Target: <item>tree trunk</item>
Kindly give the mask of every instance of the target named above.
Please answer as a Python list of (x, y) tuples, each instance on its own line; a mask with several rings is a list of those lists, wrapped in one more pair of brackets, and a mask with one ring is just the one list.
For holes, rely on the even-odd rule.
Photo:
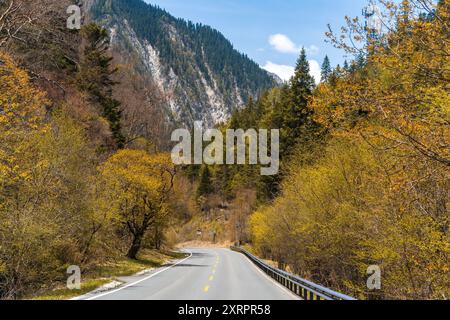
[(127, 257), (134, 260), (137, 260), (137, 255), (139, 252), (141, 247), (143, 236), (143, 234), (139, 233), (140, 234), (133, 235), (133, 241), (131, 246), (129, 250), (128, 249)]
[(159, 230), (159, 228), (157, 227), (155, 227), (155, 248), (156, 250), (160, 250), (161, 246), (161, 236)]

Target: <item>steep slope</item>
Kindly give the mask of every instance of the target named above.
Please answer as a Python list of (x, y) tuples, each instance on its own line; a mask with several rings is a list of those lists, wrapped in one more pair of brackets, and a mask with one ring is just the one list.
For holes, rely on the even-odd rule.
[(109, 29), (115, 51), (120, 53), (121, 62), (130, 65), (140, 74), (159, 88), (166, 98), (166, 115), (173, 123), (191, 126), (194, 120), (203, 120), (208, 126), (227, 120), (234, 108), (241, 108), (250, 96), (256, 96), (263, 90), (277, 85), (276, 79), (243, 54), (236, 51), (228, 40), (219, 32), (210, 27), (175, 18), (162, 9), (145, 3), (141, 0), (87, 0), (85, 4), (92, 18)]

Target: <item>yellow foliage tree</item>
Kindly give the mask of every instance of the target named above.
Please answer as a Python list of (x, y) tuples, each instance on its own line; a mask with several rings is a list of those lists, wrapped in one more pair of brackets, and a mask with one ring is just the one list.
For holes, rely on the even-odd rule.
[(143, 239), (150, 227), (154, 226), (159, 220), (168, 216), (167, 201), (173, 187), (176, 171), (169, 154), (150, 155), (144, 151), (134, 150), (122, 150), (112, 156), (106, 163), (101, 166), (100, 171), (106, 185), (105, 194), (111, 204), (110, 209), (114, 214), (115, 220), (128, 231), (131, 237), (131, 245), (128, 250), (127, 256), (135, 260), (141, 247)]
[[(346, 30), (358, 35), (352, 40), (359, 40), (364, 46), (360, 50), (367, 53), (367, 66), (357, 72), (347, 72), (331, 84), (324, 84), (318, 90), (312, 105), (318, 121), (329, 128), (339, 128), (340, 132), (359, 134), (370, 140), (375, 144), (381, 143), (390, 148), (397, 148), (400, 152), (421, 158), (425, 158), (450, 167), (450, 151), (448, 147), (450, 139), (449, 123), (450, 87), (450, 49), (449, 28), (450, 6), (448, 0), (440, 1), (438, 6), (431, 1), (406, 0), (398, 7), (388, 2), (380, 1), (380, 6), (386, 8), (384, 16), (392, 18), (384, 23), (388, 32), (373, 38), (368, 30), (362, 27), (356, 22), (349, 20)], [(348, 46), (345, 41), (346, 37), (337, 37), (330, 33), (331, 40), (338, 46), (344, 48), (349, 52), (354, 52), (355, 48)], [(424, 15), (422, 8), (428, 8), (428, 17)]]
[(26, 72), (18, 68), (8, 56), (0, 53), (0, 297), (14, 298), (33, 288), (35, 289), (64, 277), (64, 266), (68, 264), (80, 264), (91, 221), (91, 194), (90, 180), (95, 171), (95, 164), (92, 158), (93, 153), (86, 141), (83, 128), (61, 111), (51, 114), (46, 112), (46, 108), (49, 104), (44, 93), (32, 86)]
[[(24, 281), (22, 272), (30, 258), (27, 254), (28, 247), (36, 243), (27, 238), (27, 234), (32, 231), (34, 219), (24, 212), (24, 201), (19, 190), (30, 181), (33, 167), (30, 166), (29, 157), (30, 141), (32, 137), (45, 131), (43, 124), (46, 100), (43, 93), (35, 89), (30, 85), (28, 75), (14, 64), (11, 58), (4, 54), (0, 54), (0, 296), (12, 297), (20, 291)], [(15, 274), (22, 274), (15, 279)]]
[[(314, 165), (298, 167), (293, 165), (291, 173), (283, 184), (283, 193), (272, 205), (261, 209), (252, 216), (250, 221), (254, 244), (261, 255), (279, 262), (281, 268), (288, 266), (292, 271), (314, 281), (361, 298), (375, 297), (393, 299), (415, 298), (420, 299), (448, 297), (449, 280), (447, 276), (449, 248), (447, 228), (448, 220), (437, 204), (434, 208), (435, 214), (425, 214), (421, 198), (430, 197), (426, 189), (416, 189), (417, 200), (411, 197), (410, 190), (394, 188), (392, 174), (385, 169), (396, 161), (395, 156), (388, 153), (380, 154), (362, 140), (339, 139), (329, 143), (323, 158)], [(367, 269), (371, 264), (382, 267), (382, 292), (371, 292), (366, 288)], [(446, 185), (426, 184), (426, 188), (434, 187), (436, 194), (433, 201), (440, 202)]]

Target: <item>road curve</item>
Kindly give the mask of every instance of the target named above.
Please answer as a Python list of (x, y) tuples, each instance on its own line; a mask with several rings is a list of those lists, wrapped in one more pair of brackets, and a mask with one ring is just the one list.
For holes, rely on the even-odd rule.
[(190, 257), (175, 264), (157, 270), (144, 276), (136, 276), (119, 279), (126, 282), (123, 286), (116, 289), (98, 294), (89, 294), (79, 298), (87, 300), (294, 300), (298, 298), (280, 285), (267, 276), (242, 254), (226, 249), (188, 249), (185, 251), (192, 253)]

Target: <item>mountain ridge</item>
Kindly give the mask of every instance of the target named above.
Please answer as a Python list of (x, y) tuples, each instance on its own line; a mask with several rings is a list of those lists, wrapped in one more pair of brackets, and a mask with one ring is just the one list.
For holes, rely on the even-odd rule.
[(257, 97), (266, 89), (279, 85), (279, 80), (263, 69), (246, 55), (237, 51), (230, 42), (217, 30), (205, 25), (174, 17), (165, 10), (139, 0), (88, 0), (84, 4), (88, 11), (91, 19), (99, 23), (109, 30), (113, 47), (118, 52), (124, 62), (132, 65), (137, 72), (157, 86), (167, 99), (164, 109), (170, 122), (191, 127), (195, 121), (201, 120), (207, 125), (213, 125), (227, 121), (235, 109), (243, 108), (250, 96)]

